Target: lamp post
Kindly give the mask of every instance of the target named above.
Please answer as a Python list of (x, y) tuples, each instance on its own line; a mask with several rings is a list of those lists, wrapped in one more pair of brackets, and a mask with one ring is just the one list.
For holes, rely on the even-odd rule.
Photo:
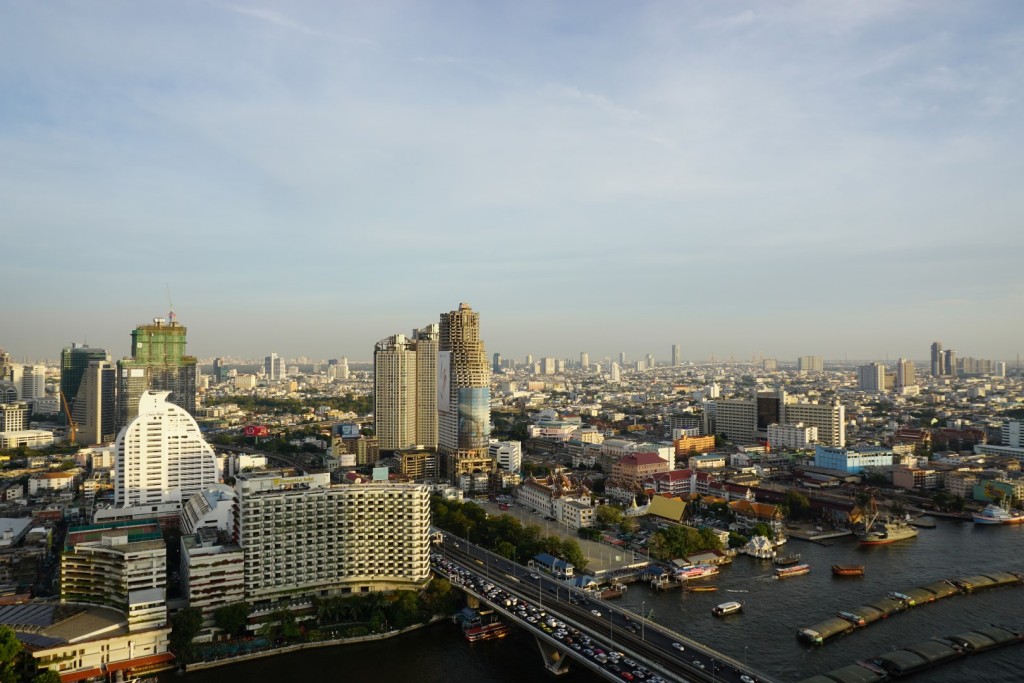
[(641, 610), (641, 639), (645, 641), (645, 623), (646, 619), (645, 612), (645, 601), (642, 601)]

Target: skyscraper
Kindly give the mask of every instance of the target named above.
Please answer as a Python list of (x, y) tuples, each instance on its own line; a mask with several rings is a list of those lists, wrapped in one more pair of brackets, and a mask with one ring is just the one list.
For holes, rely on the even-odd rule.
[(105, 349), (91, 348), (86, 345), (80, 346), (74, 342), (70, 347), (65, 347), (61, 353), (61, 361), (60, 390), (64, 397), (73, 416), (75, 415), (75, 408), (80, 385), (87, 369), (92, 361), (111, 361), (110, 353)]
[(681, 350), (679, 344), (674, 344), (671, 348), (671, 363), (672, 367), (679, 367), (681, 364)]
[(265, 357), (264, 362), (264, 372), (268, 380), (275, 381), (283, 379), (286, 373), (284, 359), (279, 357), (276, 352), (272, 352), (269, 356)]
[(113, 442), (117, 436), (116, 423), (116, 403), (115, 396), (116, 370), (114, 364), (109, 360), (92, 360), (81, 376), (71, 413), (77, 428), (77, 442), (84, 444), (100, 444)]
[(496, 374), (502, 372), (502, 357), (500, 353), (494, 353), (492, 359), (492, 373)]
[(897, 363), (896, 370), (896, 384), (897, 390), (916, 385), (916, 372), (914, 363), (904, 358), (900, 358)]
[(127, 507), (172, 502), (184, 502), (193, 494), (217, 482), (216, 458), (213, 449), (203, 438), (195, 419), (181, 407), (168, 402), (168, 391), (144, 391), (136, 404), (137, 415), (119, 434), (116, 441), (115, 482), (115, 507)]
[(456, 483), (461, 475), (490, 474), (496, 470), (496, 464), (488, 451), (490, 425), (489, 390), (490, 374), (483, 343), (480, 338), (479, 315), (467, 304), (461, 303), (458, 310), (441, 314), (437, 379), (439, 421), (438, 430), (438, 446), (444, 462), (445, 474)]
[(194, 416), (196, 408), (196, 391), (197, 363), (196, 358), (185, 354), (187, 328), (178, 323), (172, 314), (169, 321), (161, 318), (154, 319), (152, 324), (141, 325), (132, 331), (132, 356), (117, 362), (117, 426), (122, 429), (138, 415), (138, 401), (146, 390), (170, 392), (170, 401)]
[(585, 371), (589, 369), (590, 362), (589, 359), (589, 354), (586, 352), (580, 352), (580, 365), (581, 369)]
[(419, 446), (432, 449), (437, 447), (437, 360), (438, 326), (434, 324), (414, 331), (411, 338), (399, 334), (383, 339), (374, 348), (374, 363), (375, 429), (380, 451), (392, 451)]
[(931, 346), (931, 373), (933, 377), (938, 377), (946, 374), (944, 370), (944, 359), (942, 351), (942, 343), (936, 340)]
[(215, 380), (218, 384), (226, 380), (226, 373), (224, 367), (224, 359), (219, 357), (213, 360), (213, 372)]
[(375, 431), (382, 451), (393, 451), (415, 446), (416, 420), (416, 397), (417, 361), (414, 343), (402, 334), (397, 334), (377, 342), (374, 351), (374, 371)]
[(46, 366), (41, 364), (35, 365), (24, 365), (21, 380), (21, 400), (26, 401), (31, 401), (38, 398), (43, 398), (46, 394), (45, 388), (46, 384)]
[(957, 362), (955, 350), (948, 349), (943, 352), (943, 374), (949, 376), (957, 376)]

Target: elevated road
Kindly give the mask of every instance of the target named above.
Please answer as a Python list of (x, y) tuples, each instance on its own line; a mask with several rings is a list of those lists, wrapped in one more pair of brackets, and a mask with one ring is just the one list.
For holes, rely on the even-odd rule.
[[(731, 683), (774, 683), (773, 679), (752, 670), (740, 662), (708, 646), (622, 608), (617, 608), (531, 569), (505, 559), (455, 536), (443, 532), (444, 541), (438, 549), (443, 562), (453, 563), (465, 573), (456, 572), (455, 576), (436, 566), (434, 570), (453, 579), (453, 583), (533, 634), (536, 638), (547, 667), (556, 673), (563, 672), (568, 661), (576, 662), (609, 680), (704, 681)], [(569, 633), (561, 638), (523, 616), (518, 604), (532, 606), (591, 640), (590, 646), (576, 649), (580, 638), (573, 639)], [(616, 661), (601, 661), (587, 651), (621, 654)], [(649, 671), (641, 677), (634, 676), (637, 667), (627, 664), (627, 660)], [(515, 598), (515, 604), (509, 606), (510, 598)], [(566, 644), (566, 638), (572, 639), (574, 644)]]

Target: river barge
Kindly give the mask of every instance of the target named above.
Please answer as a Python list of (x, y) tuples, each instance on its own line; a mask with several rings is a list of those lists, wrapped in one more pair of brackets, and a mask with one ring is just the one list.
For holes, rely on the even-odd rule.
[[(846, 633), (916, 606), (926, 604), (961, 593), (969, 593), (987, 588), (1024, 584), (1024, 577), (1015, 573), (995, 571), (953, 580), (935, 581), (924, 586), (900, 591), (891, 591), (888, 596), (843, 612), (805, 628), (798, 628), (797, 635), (800, 639), (818, 645), (823, 644), (832, 637)], [(845, 621), (846, 625), (839, 623), (837, 619)]]
[(992, 625), (960, 634), (922, 641), (897, 650), (887, 652), (872, 659), (859, 661), (853, 664), (805, 679), (799, 683), (834, 683), (839, 680), (860, 683), (879, 683), (893, 679), (903, 678), (931, 668), (997, 647), (1024, 643), (1024, 634), (996, 625)]
[(833, 576), (863, 576), (865, 571), (864, 565), (843, 565), (833, 564), (831, 568)]

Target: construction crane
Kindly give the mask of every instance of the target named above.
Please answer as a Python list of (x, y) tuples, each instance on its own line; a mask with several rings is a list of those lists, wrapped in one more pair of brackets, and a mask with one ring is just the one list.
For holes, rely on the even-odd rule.
[(68, 424), (70, 437), (69, 443), (77, 443), (77, 425), (72, 416), (70, 408), (65, 395), (63, 391), (60, 391), (59, 393)]

